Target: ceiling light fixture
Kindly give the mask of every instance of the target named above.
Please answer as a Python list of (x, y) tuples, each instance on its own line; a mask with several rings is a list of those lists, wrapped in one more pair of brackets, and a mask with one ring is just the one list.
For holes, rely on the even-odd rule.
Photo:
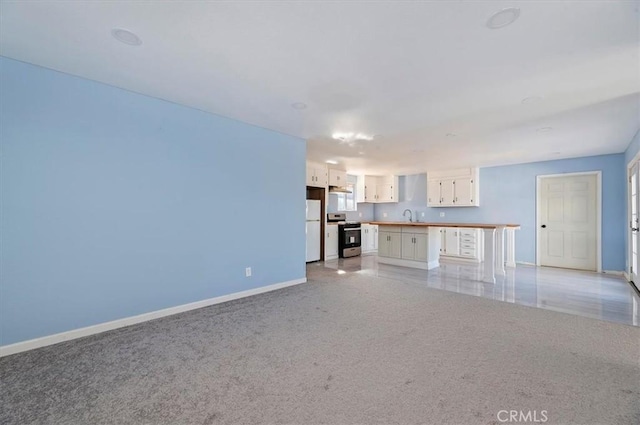
[(339, 140), (343, 142), (351, 142), (357, 140), (372, 141), (374, 137), (361, 133), (356, 133), (352, 132), (344, 133), (337, 132), (332, 134), (332, 139)]
[(552, 130), (554, 128), (550, 127), (541, 127), (543, 128), (539, 128), (535, 131), (540, 132), (548, 132)]
[(521, 102), (523, 104), (534, 104), (540, 102), (542, 99), (542, 97), (538, 96), (532, 96), (524, 98)]
[(326, 164), (337, 165), (338, 163), (338, 162), (334, 160), (328, 160), (324, 162), (328, 163)]
[(486, 26), (491, 29), (497, 29), (505, 27), (517, 20), (520, 14), (520, 8), (510, 7), (512, 8), (506, 8), (493, 14), (487, 21)]
[(292, 108), (299, 110), (302, 110), (307, 108), (307, 105), (304, 103), (300, 102), (296, 102), (296, 103), (291, 104)]
[(138, 36), (132, 32), (128, 30), (119, 28), (114, 28), (111, 32), (112, 36), (117, 40), (125, 44), (133, 46), (138, 46), (142, 44), (142, 40)]

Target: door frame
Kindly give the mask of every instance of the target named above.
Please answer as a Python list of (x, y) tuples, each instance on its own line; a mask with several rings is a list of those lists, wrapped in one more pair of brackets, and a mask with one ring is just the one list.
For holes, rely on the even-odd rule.
[(630, 184), (631, 171), (634, 164), (640, 161), (640, 151), (626, 164), (626, 190), (625, 192), (627, 208), (627, 218), (625, 226), (625, 232), (627, 237), (627, 241), (624, 276), (627, 281), (631, 283), (631, 269), (632, 261), (631, 256), (633, 255), (632, 248), (632, 244), (630, 228), (628, 225), (631, 221), (631, 199), (630, 193), (631, 189)]
[(541, 209), (540, 211), (541, 201), (541, 182), (543, 178), (566, 177), (585, 175), (596, 175), (596, 264), (597, 262), (596, 272), (602, 273), (602, 211), (602, 170), (595, 170), (597, 171), (578, 172), (538, 175), (536, 177), (536, 217), (535, 221), (536, 229), (536, 266), (541, 266), (540, 240), (541, 234), (540, 225)]

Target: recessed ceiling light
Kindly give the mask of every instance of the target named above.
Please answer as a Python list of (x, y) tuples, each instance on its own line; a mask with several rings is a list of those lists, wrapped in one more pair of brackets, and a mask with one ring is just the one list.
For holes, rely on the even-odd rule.
[(138, 36), (132, 32), (125, 29), (118, 28), (114, 28), (111, 32), (112, 36), (117, 40), (123, 43), (128, 45), (137, 46), (142, 44), (142, 40)]
[(367, 135), (362, 133), (347, 132), (343, 133), (337, 132), (332, 134), (332, 139), (339, 140), (345, 142), (351, 142), (356, 140), (371, 141), (373, 140), (374, 136)]
[(359, 155), (363, 155), (366, 153), (363, 151), (358, 152)]
[(532, 104), (537, 103), (542, 100), (542, 97), (538, 96), (532, 96), (524, 98), (521, 102), (523, 104)]
[(338, 164), (338, 162), (334, 160), (327, 160), (326, 162), (327, 164), (336, 165)]
[(541, 127), (543, 128), (539, 128), (535, 131), (540, 132), (548, 132), (552, 130), (554, 128), (550, 127)]
[(307, 108), (307, 105), (304, 103), (300, 102), (296, 102), (291, 105), (294, 109), (302, 110)]
[(520, 9), (512, 7), (510, 8), (506, 8), (492, 15), (487, 21), (486, 26), (491, 29), (497, 29), (505, 27), (509, 25), (515, 21), (519, 17), (520, 13)]

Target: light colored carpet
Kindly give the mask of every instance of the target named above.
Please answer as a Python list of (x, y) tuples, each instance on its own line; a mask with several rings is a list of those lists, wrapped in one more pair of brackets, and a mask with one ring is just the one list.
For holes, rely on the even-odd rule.
[(627, 326), (426, 288), (418, 285), (353, 273), (343, 276), (327, 277), (294, 287), (0, 359), (0, 423), (5, 424), (365, 424), (496, 424), (499, 410), (547, 412), (548, 424), (640, 424), (640, 328)]

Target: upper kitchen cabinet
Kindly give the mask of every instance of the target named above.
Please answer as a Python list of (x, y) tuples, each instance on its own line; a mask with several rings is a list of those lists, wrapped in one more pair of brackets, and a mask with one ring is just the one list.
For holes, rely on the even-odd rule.
[(389, 175), (387, 176), (358, 176), (357, 187), (357, 202), (362, 203), (393, 203), (398, 202), (398, 196), (399, 192), (398, 187), (398, 176)]
[(329, 169), (329, 186), (336, 186), (343, 187), (347, 185), (347, 175), (346, 171), (342, 170), (333, 169)]
[(479, 206), (479, 168), (464, 168), (459, 169), (431, 172), (427, 172), (427, 206), (432, 207), (456, 207)]
[(306, 167), (306, 186), (319, 187), (323, 188), (327, 187), (327, 170), (326, 166), (318, 164), (307, 162)]

